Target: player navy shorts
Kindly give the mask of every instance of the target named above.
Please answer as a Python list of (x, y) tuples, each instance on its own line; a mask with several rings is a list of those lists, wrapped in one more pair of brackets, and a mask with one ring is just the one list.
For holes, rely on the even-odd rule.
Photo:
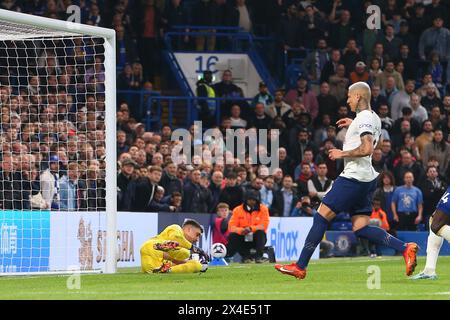
[(331, 189), (324, 197), (322, 201), (327, 206), (335, 213), (346, 212), (352, 215), (371, 215), (373, 194), (376, 189), (378, 179), (368, 182), (363, 182), (339, 176), (333, 184)]
[(450, 186), (447, 190), (447, 191), (442, 197), (437, 205), (436, 209), (441, 211), (448, 215), (450, 215)]

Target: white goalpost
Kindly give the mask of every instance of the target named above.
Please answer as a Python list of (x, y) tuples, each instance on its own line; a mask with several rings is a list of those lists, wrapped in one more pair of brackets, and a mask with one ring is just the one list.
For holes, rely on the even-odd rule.
[(115, 30), (34, 16), (0, 9), (0, 275), (43, 274), (66, 273), (70, 271), (115, 273), (118, 255), (117, 248), (116, 117), (116, 89)]

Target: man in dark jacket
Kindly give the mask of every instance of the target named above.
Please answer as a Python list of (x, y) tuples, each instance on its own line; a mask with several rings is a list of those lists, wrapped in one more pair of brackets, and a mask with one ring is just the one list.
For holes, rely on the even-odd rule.
[(135, 212), (145, 212), (152, 200), (156, 191), (157, 186), (161, 179), (162, 173), (161, 167), (157, 166), (151, 166), (148, 172), (148, 176), (136, 180), (131, 182), (128, 187), (126, 196), (125, 200), (125, 207), (129, 210)]
[(285, 175), (282, 183), (283, 187), (275, 193), (274, 198), (272, 205), (271, 211), (271, 215), (276, 216), (286, 217), (290, 216), (293, 209), (296, 205), (299, 200), (298, 196), (293, 188), (293, 180), (291, 176)]
[(178, 179), (176, 175), (177, 173), (177, 166), (174, 162), (170, 162), (166, 164), (161, 180), (159, 184), (163, 187), (165, 191), (165, 195), (170, 195), (174, 192), (178, 192), (182, 193), (183, 191), (183, 185), (180, 179)]
[(442, 196), (445, 192), (447, 188), (447, 184), (439, 179), (439, 173), (437, 168), (431, 166), (426, 169), (426, 177), (419, 182), (419, 187), (423, 194), (424, 205), (423, 212), (424, 219), (423, 222), (428, 223), (428, 218), (432, 215), (436, 208), (436, 206)]
[(125, 210), (125, 206), (124, 199), (127, 192), (128, 186), (132, 179), (133, 174), (136, 167), (138, 166), (136, 162), (130, 158), (127, 158), (122, 161), (121, 166), (121, 171), (117, 178), (118, 196), (117, 207), (119, 211)]
[(191, 172), (190, 182), (185, 184), (182, 205), (182, 209), (184, 212), (201, 213), (207, 213), (210, 206), (210, 196), (208, 190), (200, 184), (201, 180), (201, 171), (198, 169), (196, 169)]
[(235, 172), (230, 172), (227, 176), (226, 185), (221, 194), (218, 202), (223, 202), (228, 204), (231, 210), (243, 203), (243, 191), (241, 187), (237, 185), (237, 176)]

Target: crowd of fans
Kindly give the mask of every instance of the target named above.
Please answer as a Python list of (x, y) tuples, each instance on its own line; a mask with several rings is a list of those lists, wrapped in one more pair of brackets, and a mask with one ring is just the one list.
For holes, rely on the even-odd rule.
[[(198, 104), (200, 118), (222, 132), (228, 129), (242, 130), (269, 129), (269, 140), (278, 139), (280, 147), (277, 152), (280, 167), (270, 171), (267, 166), (251, 163), (249, 158), (242, 164), (232, 151), (226, 151), (223, 158), (213, 163), (207, 155), (211, 141), (200, 142), (204, 157), (193, 157), (191, 163), (178, 163), (171, 157), (176, 142), (171, 141), (172, 127), (165, 125), (158, 131), (148, 131), (135, 114), (137, 106), (122, 102), (117, 107), (118, 209), (126, 211), (151, 211), (216, 213), (218, 203), (226, 203), (231, 210), (242, 202), (245, 193), (252, 189), (257, 190), (272, 216), (312, 216), (324, 195), (343, 168), (343, 161), (330, 161), (328, 150), (342, 147), (346, 129), (338, 129), (335, 124), (338, 119), (352, 116), (346, 104), (347, 86), (357, 81), (367, 81), (372, 89), (372, 109), (379, 114), (383, 125), (381, 142), (373, 154), (373, 166), (382, 174), (376, 196), (392, 228), (400, 222), (400, 229), (414, 229), (433, 212), (434, 206), (450, 181), (450, 97), (448, 87), (450, 41), (448, 1), (253, 1), (204, 0), (200, 1), (120, 1), (111, 5), (106, 1), (3, 1), (2, 6), (8, 9), (63, 19), (70, 3), (82, 6), (82, 23), (116, 28), (117, 34), (117, 64), (124, 72), (118, 76), (118, 89), (151, 88), (151, 81), (158, 72), (161, 36), (175, 25), (216, 25), (239, 26), (250, 32), (279, 35), (282, 40), (281, 50), (307, 48), (312, 50), (302, 63), (303, 72), (292, 89), (279, 89), (271, 94), (263, 82), (259, 84), (259, 92), (250, 104), (234, 98), (242, 96), (242, 89), (234, 83), (231, 70), (222, 71), (222, 80), (214, 84), (207, 74), (198, 84), (198, 95), (207, 98)], [(44, 62), (26, 77), (25, 83), (12, 83), (4, 76), (14, 74), (11, 61), (3, 63), (1, 86), (1, 133), (2, 145), (0, 206), (4, 209), (100, 210), (105, 207), (104, 190), (104, 91), (101, 53), (89, 52), (90, 45), (78, 45), (73, 48), (74, 64), (54, 48), (41, 53)], [(213, 37), (180, 38), (180, 44), (200, 50), (210, 50), (227, 44)], [(382, 4), (382, 27), (379, 31), (366, 29), (365, 8), (371, 4)], [(215, 126), (215, 109), (207, 103), (211, 95), (228, 98), (221, 109), (220, 124)], [(187, 11), (184, 2), (189, 3), (194, 10)], [(200, 143), (192, 137), (193, 147)], [(196, 129), (194, 125), (190, 130), (193, 136)]]
[[(226, 129), (240, 130), (269, 129), (269, 139), (278, 139), (280, 147), (278, 151), (279, 167), (271, 171), (264, 165), (250, 163), (249, 157), (242, 164), (232, 150), (225, 152), (224, 157), (213, 163), (209, 159), (210, 141), (203, 142), (204, 158), (192, 158), (192, 163), (177, 164), (170, 152), (178, 142), (170, 142), (171, 128), (165, 124), (160, 131), (145, 132), (141, 123), (129, 117), (132, 107), (125, 103), (120, 104), (118, 115), (118, 157), (123, 169), (119, 176), (119, 205), (122, 210), (141, 211), (159, 210), (163, 204), (168, 211), (199, 212), (216, 213), (218, 203), (227, 203), (231, 210), (242, 202), (245, 193), (252, 189), (259, 191), (262, 203), (269, 207), (271, 216), (312, 216), (323, 197), (343, 168), (343, 161), (330, 161), (328, 151), (333, 148), (342, 148), (346, 129), (337, 129), (336, 120), (351, 116), (346, 100), (348, 85), (358, 81), (366, 81), (372, 88), (372, 108), (381, 118), (383, 127), (381, 140), (373, 155), (373, 166), (381, 173), (380, 184), (374, 201), (381, 204), (374, 211), (374, 216), (385, 216), (383, 226), (392, 230), (416, 230), (421, 224), (425, 224), (450, 180), (450, 95), (446, 89), (450, 39), (450, 31), (443, 26), (450, 23), (446, 15), (448, 3), (433, 0), (430, 4), (411, 1), (387, 1), (383, 8), (382, 30), (365, 30), (364, 12), (367, 6), (378, 1), (365, 1), (353, 7), (348, 4), (353, 1), (332, 1), (330, 10), (320, 6), (327, 1), (275, 1), (270, 3), (280, 9), (269, 12), (280, 16), (268, 29), (282, 30), (285, 48), (314, 48), (303, 62), (303, 72), (298, 78), (296, 87), (287, 90), (278, 89), (272, 95), (263, 82), (259, 84), (259, 92), (250, 104), (237, 98), (242, 97), (242, 90), (234, 83), (231, 70), (222, 71), (222, 80), (214, 84), (210, 73), (205, 72), (197, 87), (199, 116), (201, 120), (225, 134)], [(216, 126), (214, 121), (217, 111), (211, 102), (215, 96), (228, 98), (221, 106), (220, 123)], [(201, 142), (196, 142), (194, 136), (196, 128), (191, 126), (192, 147)], [(259, 6), (248, 1), (248, 8), (254, 8)], [(226, 138), (218, 144), (226, 145)], [(161, 196), (153, 197), (159, 191)], [(202, 5), (213, 2), (203, 1)]]

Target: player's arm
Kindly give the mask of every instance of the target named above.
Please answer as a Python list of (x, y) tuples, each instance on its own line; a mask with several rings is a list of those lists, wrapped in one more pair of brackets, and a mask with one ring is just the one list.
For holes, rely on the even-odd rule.
[(356, 148), (352, 150), (343, 151), (338, 149), (331, 149), (329, 152), (329, 156), (331, 160), (334, 160), (342, 158), (350, 157), (355, 158), (368, 156), (372, 154), (374, 149), (374, 139), (372, 134), (368, 132), (361, 134), (361, 144)]

